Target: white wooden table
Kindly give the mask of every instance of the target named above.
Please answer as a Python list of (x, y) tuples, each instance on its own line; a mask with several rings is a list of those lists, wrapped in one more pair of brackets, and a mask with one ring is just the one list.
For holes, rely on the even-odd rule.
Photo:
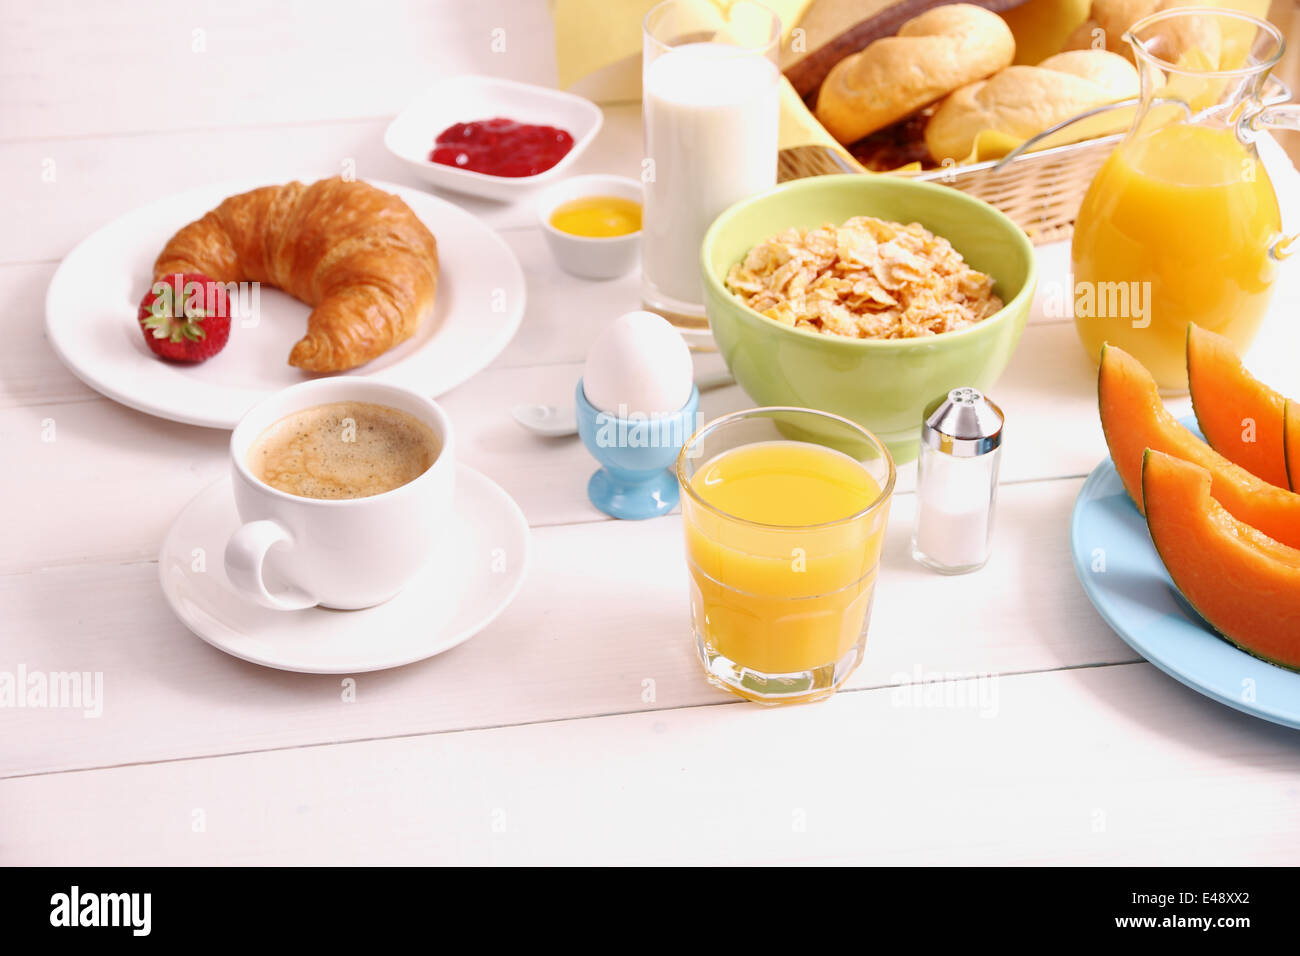
[[(427, 662), (356, 678), (356, 702), (345, 702), (341, 679), (262, 670), (209, 648), (172, 617), (158, 588), (156, 551), (166, 528), (187, 499), (226, 472), (226, 433), (162, 422), (100, 398), (60, 365), (41, 333), (44, 291), (60, 259), (85, 234), (148, 199), (226, 178), (327, 175), (354, 161), (359, 177), (414, 182), (381, 145), (387, 119), (434, 76), (468, 70), (552, 83), (555, 61), (543, 3), (431, 3), (287, 4), (260, 11), (204, 1), (179, 18), (164, 0), (138, 0), (128, 9), (4, 0), (0, 53), (0, 302), (0, 502), (0, 670), (102, 671), (103, 716), (54, 709), (0, 709), (0, 863), (1066, 862), (1293, 863), (1300, 851), (1300, 736), (1196, 695), (1138, 658), (1096, 615), (1075, 579), (1067, 548), (1067, 518), (1084, 476), (1104, 455), (1090, 366), (1069, 320), (1047, 314), (1042, 297), (996, 395), (1009, 417), (994, 559), (978, 574), (941, 579), (908, 559), (914, 468), (901, 469), (865, 664), (829, 703), (771, 711), (736, 701), (705, 684), (691, 646), (679, 517), (619, 524), (591, 508), (583, 490), (593, 463), (578, 442), (532, 439), (507, 414), (518, 401), (566, 401), (591, 338), (611, 317), (638, 305), (636, 278), (585, 284), (554, 269), (527, 207), (463, 203), (503, 233), (527, 272), (529, 303), (520, 334), (492, 367), (441, 399), (456, 425), (462, 458), (515, 496), (532, 526), (535, 563), (519, 597), (499, 620), (469, 643)], [(1250, 365), (1292, 395), (1300, 395), (1294, 326), (1300, 297), (1292, 268)], [(576, 172), (635, 173), (641, 152), (638, 108), (618, 105)], [(1041, 249), (1043, 295), (1060, 294), (1068, 255), (1061, 246)], [(1296, 174), (1276, 150), (1268, 152), (1293, 229), (1298, 211)], [(708, 416), (751, 404), (735, 386), (703, 397)], [(505, 29), (506, 53), (491, 51), (494, 29)]]

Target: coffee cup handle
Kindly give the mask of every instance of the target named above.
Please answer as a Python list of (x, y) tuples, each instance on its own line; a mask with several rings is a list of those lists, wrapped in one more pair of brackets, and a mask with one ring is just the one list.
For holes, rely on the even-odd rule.
[(273, 520), (257, 520), (242, 525), (230, 539), (226, 547), (224, 559), (226, 574), (232, 585), (244, 596), (267, 608), (282, 610), (298, 610), (316, 606), (319, 602), (300, 589), (290, 588), (275, 594), (268, 590), (264, 580), (264, 566), (267, 553), (278, 545), (293, 546), (293, 535), (286, 529)]

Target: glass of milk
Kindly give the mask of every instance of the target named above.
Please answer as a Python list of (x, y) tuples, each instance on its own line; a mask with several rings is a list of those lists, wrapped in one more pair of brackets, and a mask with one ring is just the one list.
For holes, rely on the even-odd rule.
[(665, 316), (691, 339), (707, 336), (699, 249), (707, 228), (718, 215), (735, 202), (776, 185), (780, 74), (777, 63), (781, 33), (780, 19), (769, 9), (751, 0), (722, 4), (701, 0), (668, 0), (654, 7), (645, 17), (643, 51), (643, 119), (646, 154), (642, 175), (645, 187), (642, 239), (643, 297), (646, 307)]

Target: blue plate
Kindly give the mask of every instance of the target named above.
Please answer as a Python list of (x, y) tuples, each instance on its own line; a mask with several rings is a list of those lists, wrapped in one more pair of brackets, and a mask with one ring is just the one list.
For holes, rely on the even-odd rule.
[(1290, 727), (1300, 728), (1300, 675), (1253, 657), (1221, 638), (1192, 608), (1174, 586), (1151, 541), (1145, 520), (1130, 500), (1110, 459), (1106, 459), (1092, 471), (1079, 494), (1072, 513), (1070, 533), (1073, 561), (1084, 590), (1103, 618), (1132, 648), (1157, 667), (1188, 686), (1235, 709)]

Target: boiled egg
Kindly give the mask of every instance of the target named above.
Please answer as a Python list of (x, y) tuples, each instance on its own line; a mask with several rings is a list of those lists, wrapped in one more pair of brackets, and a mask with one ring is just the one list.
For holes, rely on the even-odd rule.
[(623, 417), (633, 414), (664, 415), (678, 412), (689, 401), (693, 387), (693, 366), (689, 350), (680, 333), (663, 317), (647, 311), (633, 311), (618, 317), (597, 338), (589, 350), (584, 369), (583, 388), (587, 400), (600, 411)]

